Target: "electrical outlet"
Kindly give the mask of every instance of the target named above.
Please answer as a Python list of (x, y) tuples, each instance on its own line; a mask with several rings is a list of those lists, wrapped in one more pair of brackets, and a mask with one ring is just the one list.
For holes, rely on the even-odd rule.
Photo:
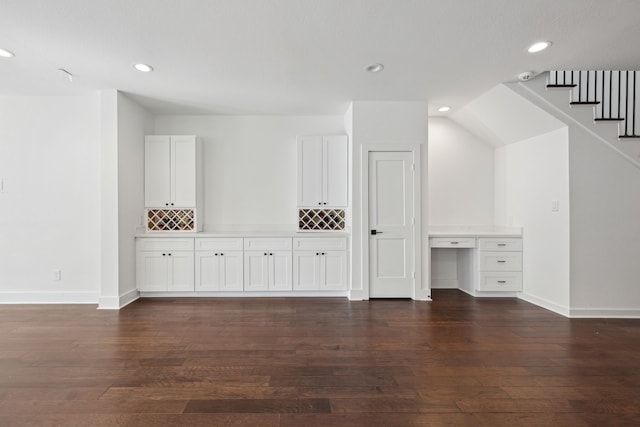
[(59, 269), (55, 269), (52, 271), (53, 281), (61, 281), (61, 279), (62, 271)]

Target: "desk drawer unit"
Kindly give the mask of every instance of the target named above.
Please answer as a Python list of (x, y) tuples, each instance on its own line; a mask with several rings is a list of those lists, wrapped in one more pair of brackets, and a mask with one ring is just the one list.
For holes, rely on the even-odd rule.
[(476, 248), (476, 239), (468, 237), (453, 238), (449, 237), (444, 237), (440, 238), (430, 238), (430, 248)]
[(482, 291), (522, 291), (522, 239), (518, 238), (478, 238), (478, 276), (476, 286), (477, 290)]

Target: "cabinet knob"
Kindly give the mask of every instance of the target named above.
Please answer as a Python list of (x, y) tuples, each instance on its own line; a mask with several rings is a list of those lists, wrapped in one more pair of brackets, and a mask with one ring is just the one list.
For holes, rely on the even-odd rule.
[(318, 202), (318, 205), (322, 205), (322, 202)]
[(169, 206), (169, 204), (167, 203), (165, 203), (165, 206)]
[(267, 256), (267, 253), (264, 253), (264, 256)]
[(220, 253), (220, 256), (224, 256), (224, 254), (222, 253)]
[(214, 256), (218, 256), (218, 253), (214, 253)]
[(506, 261), (504, 260), (497, 260), (498, 263), (506, 263)]
[(325, 255), (324, 251), (322, 254), (321, 252), (321, 255)]
[(317, 257), (319, 254), (320, 253), (316, 253)]
[(169, 204), (172, 206), (174, 206), (174, 203)]
[(326, 205), (327, 203), (328, 202), (323, 202), (323, 205)]
[(270, 256), (273, 256), (273, 253), (269, 253)]
[(163, 252), (162, 256), (166, 256), (165, 252), (164, 254)]
[(172, 256), (172, 254), (170, 253), (168, 253), (168, 256)]

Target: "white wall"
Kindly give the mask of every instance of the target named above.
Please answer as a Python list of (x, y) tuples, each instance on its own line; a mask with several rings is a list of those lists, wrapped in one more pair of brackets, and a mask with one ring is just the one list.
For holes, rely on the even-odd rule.
[[(519, 227), (523, 227), (523, 298), (524, 298), (566, 315), (569, 309), (570, 275), (570, 254), (569, 241), (570, 231), (569, 168), (568, 129), (563, 128), (499, 148), (495, 151), (496, 189), (496, 223)], [(552, 201), (558, 201), (559, 212), (552, 212)]]
[(337, 116), (155, 116), (155, 134), (194, 134), (204, 138), (205, 195), (205, 229), (228, 228), (296, 228), (297, 215), (296, 206), (297, 167), (296, 162), (296, 136), (316, 134), (345, 134), (344, 117)]
[(472, 225), (485, 226), (494, 224), (493, 200), (494, 196), (494, 148), (449, 119), (445, 118), (429, 117), (429, 145), (428, 149), (429, 159), (428, 163), (429, 173), (428, 185), (429, 195), (429, 217), (430, 225)]
[[(0, 97), (0, 177), (3, 182), (3, 189), (0, 193), (0, 302), (97, 302), (100, 286), (100, 102), (98, 96), (51, 97)], [(53, 281), (52, 269), (62, 269), (62, 281)]]
[(571, 316), (629, 316), (640, 317), (640, 216), (640, 169), (577, 126), (571, 126), (569, 148), (571, 203)]
[[(429, 117), (429, 125), (428, 168), (429, 226), (440, 225), (490, 226), (494, 224), (494, 148), (451, 120), (443, 117)], [(431, 288), (458, 288), (457, 250), (453, 249), (431, 249)]]
[[(427, 191), (428, 156), (427, 149), (428, 131), (427, 104), (422, 102), (394, 102), (354, 101), (350, 107), (351, 118), (346, 120), (352, 124), (353, 138), (352, 153), (353, 180), (352, 185), (353, 195), (352, 264), (351, 299), (368, 299), (369, 295), (368, 283), (364, 280), (366, 269), (368, 272), (369, 264), (366, 256), (368, 245), (368, 234), (363, 236), (362, 228), (368, 208), (362, 205), (362, 196), (361, 191), (363, 181), (361, 159), (362, 146), (366, 144), (420, 144), (422, 147), (420, 163), (422, 174), (419, 178), (422, 184), (420, 199), (415, 201), (421, 205), (420, 223), (423, 224), (423, 230), (418, 227), (418, 234), (420, 238), (420, 252), (427, 254), (428, 238), (426, 232), (428, 222)], [(416, 299), (426, 299), (429, 295), (428, 280), (422, 280), (423, 276), (428, 277), (429, 266), (426, 257), (421, 257), (423, 263), (416, 266), (416, 280), (419, 289), (415, 296)]]
[(153, 115), (122, 93), (118, 93), (117, 101), (118, 167), (118, 262), (119, 268), (118, 291), (118, 306), (128, 303), (131, 299), (136, 297), (135, 241), (134, 237), (137, 227), (142, 226), (140, 219), (144, 212), (144, 135), (153, 133)]

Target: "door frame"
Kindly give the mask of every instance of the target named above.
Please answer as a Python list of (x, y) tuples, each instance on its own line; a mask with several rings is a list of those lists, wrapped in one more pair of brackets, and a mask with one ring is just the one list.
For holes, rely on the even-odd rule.
[(363, 298), (370, 299), (370, 277), (369, 216), (369, 152), (411, 152), (413, 156), (413, 200), (415, 221), (414, 228), (414, 261), (415, 277), (413, 281), (412, 300), (425, 300), (421, 297), (422, 279), (422, 225), (421, 221), (422, 213), (422, 201), (421, 196), (422, 192), (421, 181), (422, 173), (421, 158), (422, 143), (402, 143), (382, 144), (362, 144), (361, 155), (361, 228), (362, 268)]

